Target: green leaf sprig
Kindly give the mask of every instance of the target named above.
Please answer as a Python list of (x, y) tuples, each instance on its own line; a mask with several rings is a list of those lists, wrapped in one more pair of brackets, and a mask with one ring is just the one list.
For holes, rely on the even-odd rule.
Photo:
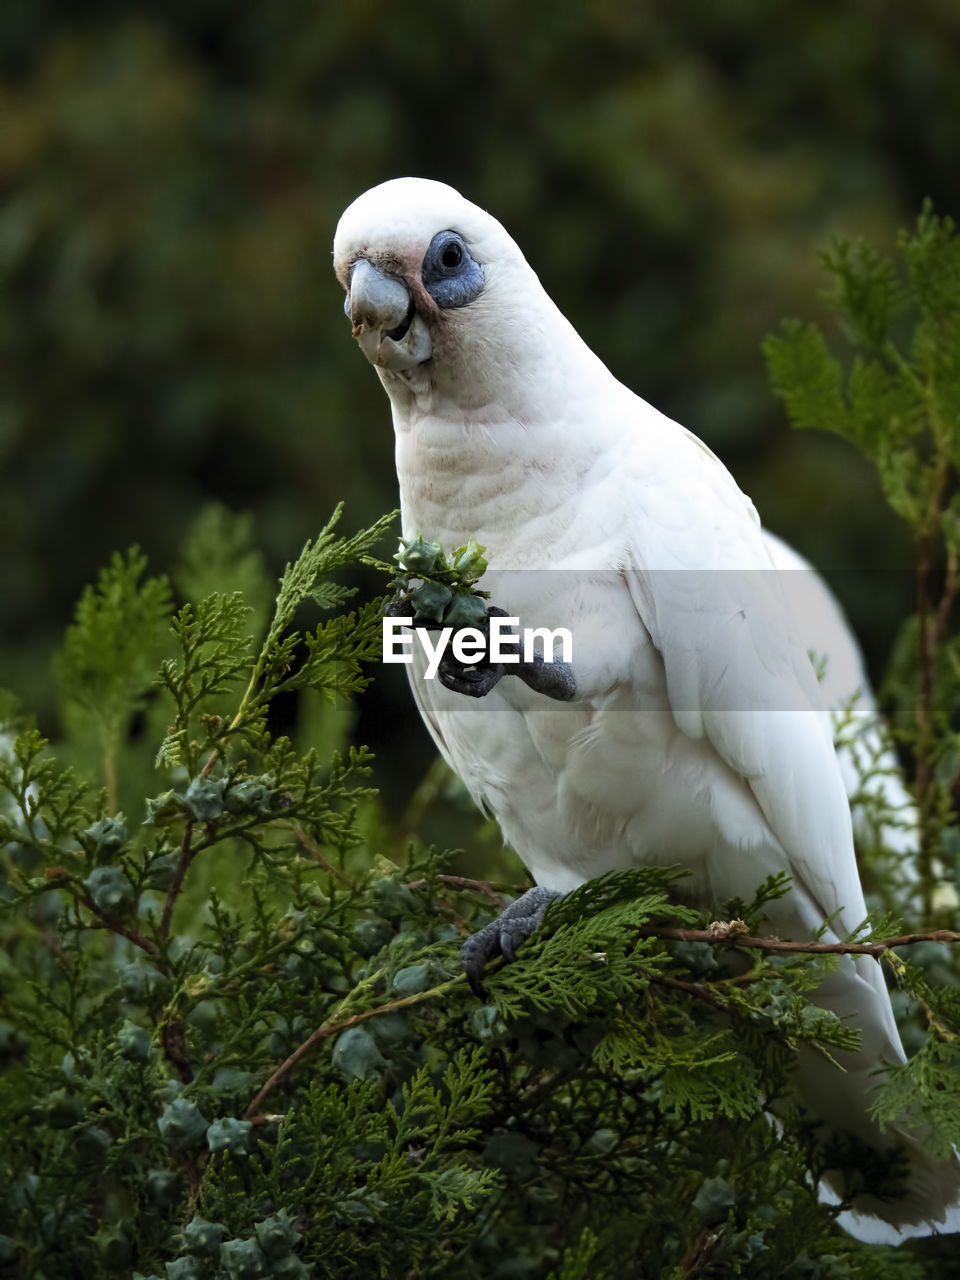
[(486, 571), (488, 564), (484, 554), (486, 549), (472, 537), (447, 557), (440, 542), (427, 540), (417, 533), (412, 539), (400, 539), (400, 547), (394, 557), (400, 568), (391, 581), (396, 593), (390, 603), (393, 610), (410, 609), (415, 620), (425, 624), (458, 628), (482, 626), (486, 622), (489, 593), (475, 586)]

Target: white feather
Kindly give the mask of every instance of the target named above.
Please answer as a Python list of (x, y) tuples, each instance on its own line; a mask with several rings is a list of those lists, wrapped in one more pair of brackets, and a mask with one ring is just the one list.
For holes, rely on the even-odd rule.
[[(427, 246), (438, 231), (458, 231), (485, 274), (485, 288), (473, 304), (445, 311), (425, 304), (434, 358), (401, 374), (378, 368), (393, 409), (404, 533), (421, 532), (451, 548), (474, 536), (487, 547), (493, 600), (528, 623), (572, 629), (577, 696), (571, 704), (556, 704), (508, 678), (477, 704), (422, 678), (422, 662), (410, 669), (414, 697), (440, 750), (540, 883), (563, 892), (607, 870), (683, 859), (692, 872), (693, 891), (704, 904), (752, 892), (768, 873), (787, 871), (794, 881), (790, 895), (772, 906), (772, 929), (802, 939), (833, 916), (829, 938), (852, 932), (865, 916), (844, 785), (802, 626), (797, 625), (774, 567), (790, 557), (761, 532), (755, 509), (711, 450), (616, 381), (552, 303), (516, 245), (496, 221), (443, 184), (402, 178), (368, 191), (344, 213), (335, 240), (335, 267), (346, 288), (352, 264), (361, 256), (413, 286)], [(855, 1022), (865, 1037), (860, 1055), (846, 1055), (845, 1073), (809, 1053), (798, 1071), (801, 1095), (818, 1116), (880, 1147), (891, 1145), (867, 1115), (876, 1067), (905, 1059), (878, 964), (862, 958), (846, 960), (816, 995), (819, 1002)], [(931, 1163), (912, 1134), (898, 1131), (911, 1153), (911, 1193), (890, 1204), (864, 1194), (845, 1225), (866, 1240), (960, 1228), (960, 1163)]]

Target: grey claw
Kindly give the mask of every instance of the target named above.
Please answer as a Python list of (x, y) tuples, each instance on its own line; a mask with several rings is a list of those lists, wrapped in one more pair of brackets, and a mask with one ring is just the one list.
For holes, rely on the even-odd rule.
[(478, 698), (485, 696), (493, 689), (505, 673), (502, 665), (492, 666), (481, 669), (470, 669), (461, 667), (453, 662), (441, 661), (438, 673), (441, 683), (447, 688), (455, 692)]
[(516, 957), (516, 947), (532, 935), (541, 923), (549, 903), (560, 895), (555, 891), (542, 886), (535, 886), (506, 908), (499, 917), (465, 940), (461, 948), (461, 960), (472, 990), (481, 1000), (485, 995), (480, 977), (488, 961), (499, 954), (512, 963)]

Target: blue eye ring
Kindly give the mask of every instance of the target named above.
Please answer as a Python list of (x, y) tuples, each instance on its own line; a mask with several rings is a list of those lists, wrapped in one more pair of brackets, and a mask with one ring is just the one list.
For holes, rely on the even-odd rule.
[(485, 282), (482, 268), (472, 256), (462, 236), (452, 229), (439, 232), (433, 238), (424, 257), (421, 269), (421, 276), (424, 287), (441, 309), (450, 309), (466, 305), (474, 300), (482, 290)]

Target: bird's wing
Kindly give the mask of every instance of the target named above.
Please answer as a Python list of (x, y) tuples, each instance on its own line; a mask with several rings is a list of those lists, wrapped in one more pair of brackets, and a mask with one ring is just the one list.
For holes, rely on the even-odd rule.
[(645, 448), (642, 474), (634, 490), (641, 497), (631, 514), (624, 570), (634, 604), (663, 659), (671, 709), (678, 726), (689, 736), (708, 740), (723, 760), (745, 781), (786, 853), (795, 880), (800, 881), (825, 918), (839, 911), (839, 933), (853, 931), (866, 914), (853, 848), (849, 807), (811, 663), (791, 625), (782, 590), (753, 508), (721, 463), (690, 434), (672, 425), (653, 458)]

